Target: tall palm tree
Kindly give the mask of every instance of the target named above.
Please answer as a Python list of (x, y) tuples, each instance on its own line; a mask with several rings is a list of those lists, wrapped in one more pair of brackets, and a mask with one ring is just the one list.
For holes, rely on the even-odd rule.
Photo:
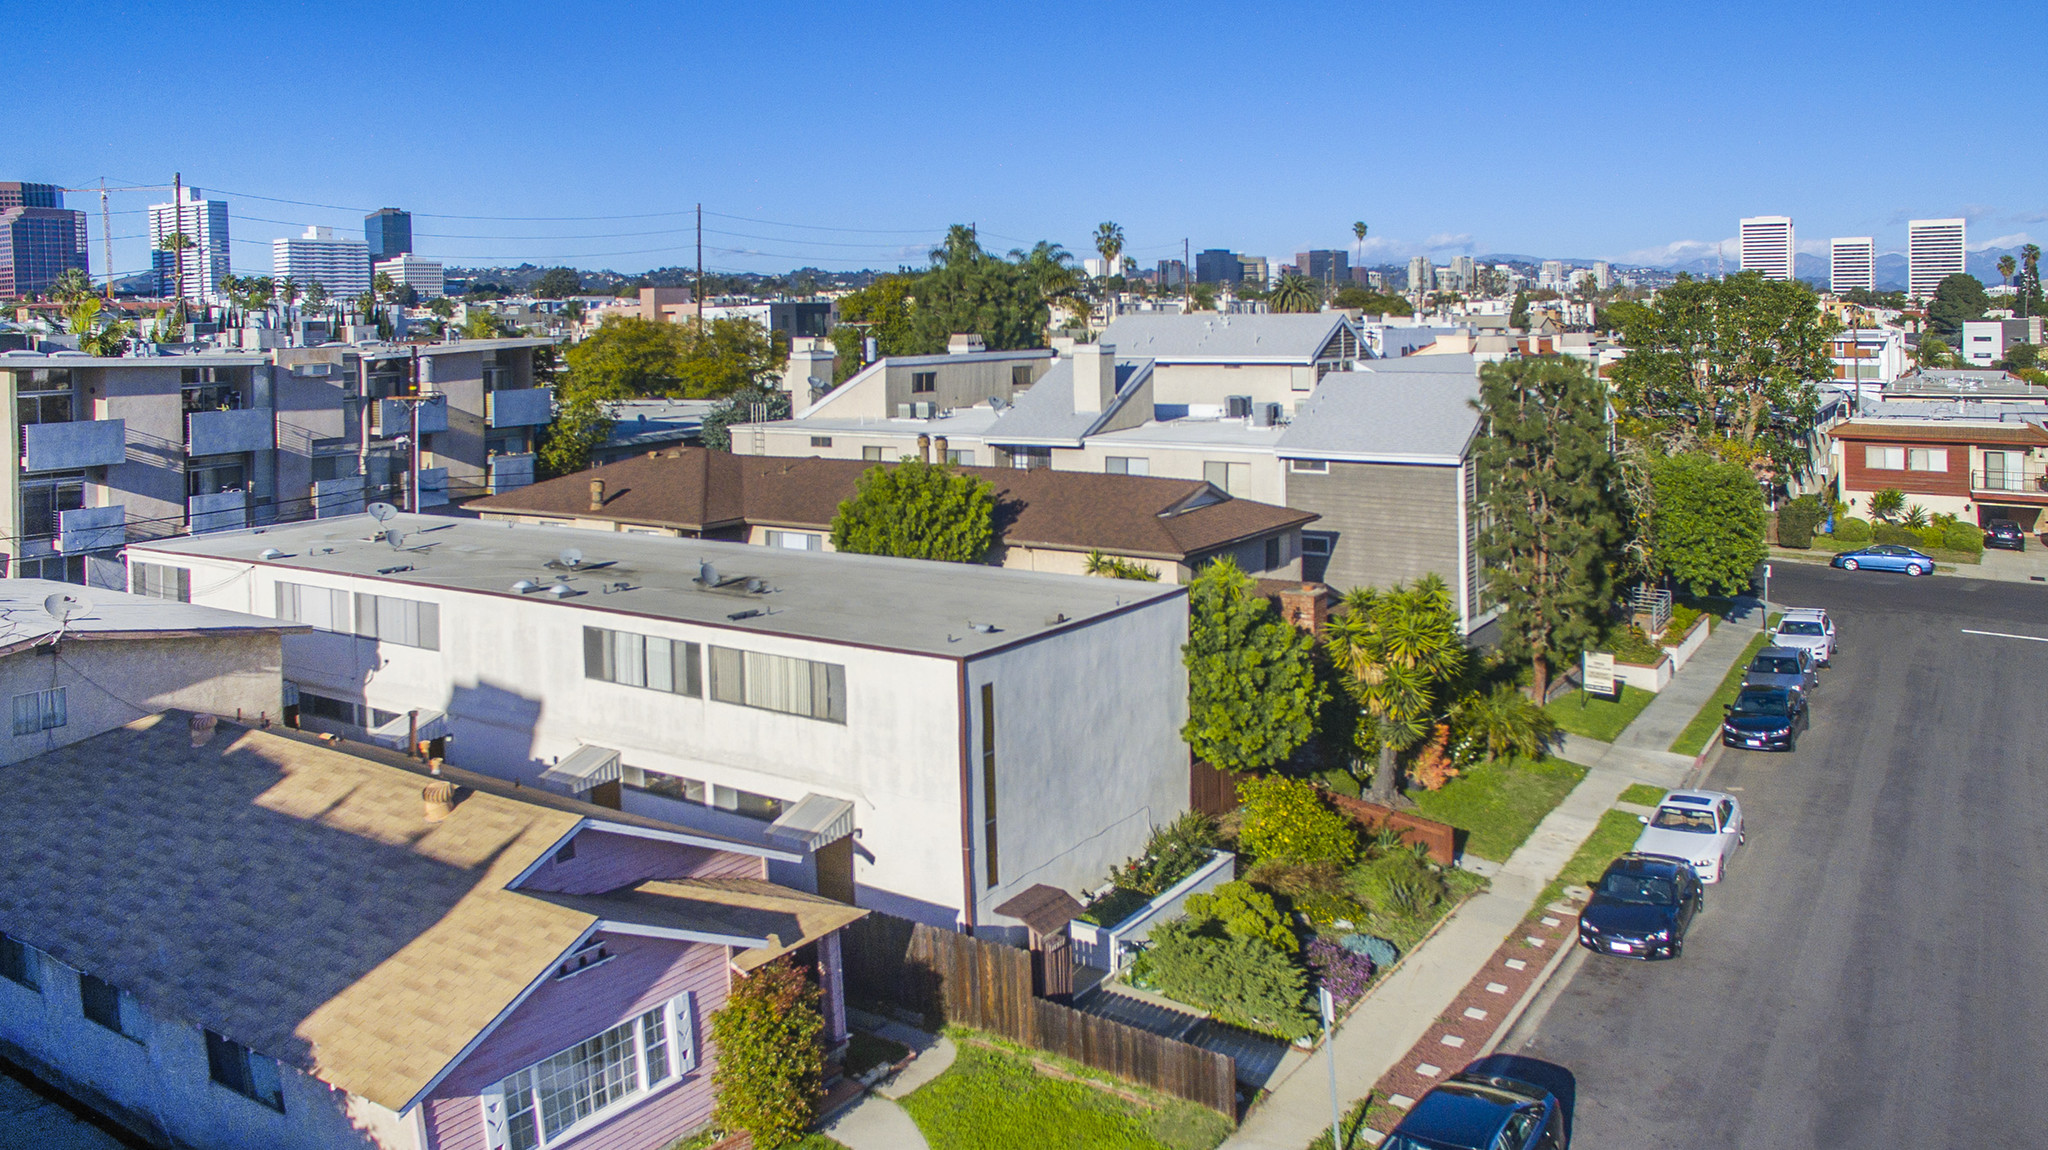
[(1999, 257), (1996, 266), (2005, 284), (2010, 285), (2017, 267), (2017, 262), (2012, 254), (2008, 253)]
[(2041, 250), (2037, 244), (2029, 243), (2021, 247), (2021, 265), (2023, 272), (2021, 283), (2022, 316), (2027, 316), (2032, 296), (2040, 290), (2039, 265)]
[(1095, 235), (1095, 247), (1106, 263), (1109, 275), (1118, 275), (1120, 271), (1119, 258), (1125, 245), (1125, 236), (1121, 226), (1113, 222), (1104, 222), (1099, 225)]
[(1363, 243), (1369, 231), (1368, 225), (1363, 221), (1355, 221), (1352, 225), (1352, 230), (1355, 237), (1359, 261), (1363, 261)]
[(1448, 689), (1462, 673), (1467, 655), (1449, 592), (1441, 578), (1433, 574), (1385, 591), (1359, 587), (1346, 595), (1342, 612), (1328, 624), (1326, 650), (1362, 714), (1357, 739), (1358, 750), (1378, 752), (1371, 790), (1371, 800), (1390, 807), (1400, 801), (1398, 754), (1421, 740), (1447, 706)]
[(1322, 304), (1322, 295), (1320, 285), (1305, 277), (1295, 274), (1288, 274), (1283, 277), (1268, 294), (1268, 301), (1273, 311), (1287, 313), (1306, 313), (1320, 311)]
[(87, 271), (75, 267), (66, 269), (55, 278), (50, 289), (50, 296), (59, 302), (70, 304), (96, 294)]
[(280, 325), (287, 330), (291, 327), (292, 309), (303, 294), (303, 289), (295, 278), (288, 276), (278, 280), (276, 284), (276, 293), (280, 308)]

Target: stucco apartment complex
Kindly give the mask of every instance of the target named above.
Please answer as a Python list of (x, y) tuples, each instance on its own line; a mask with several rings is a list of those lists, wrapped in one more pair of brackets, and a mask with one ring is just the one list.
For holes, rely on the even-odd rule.
[[(663, 1150), (709, 1121), (718, 1053), (707, 1024), (737, 982), (784, 955), (818, 982), (829, 1043), (846, 1039), (838, 929), (865, 912), (766, 881), (772, 851), (475, 775), (370, 751), (351, 753), (299, 734), (168, 711), (7, 767), (0, 813), (0, 1054), (156, 1144), (247, 1150), (567, 1150)], [(92, 834), (78, 833), (79, 812), (91, 812)]]
[(1176, 586), (682, 539), (403, 516), (387, 524), (351, 517), (131, 545), (130, 561), (187, 570), (193, 601), (310, 624), (314, 633), (287, 637), (283, 659), (301, 724), (363, 738), (374, 728), (444, 750), (450, 761), (493, 776), (618, 804), (627, 810), (800, 852), (803, 864), (775, 876), (935, 925), (1004, 925), (990, 909), (1038, 882), (1074, 891), (1092, 886), (1187, 806), (1190, 760), (1178, 733), (1186, 718), (1187, 590)]
[(20, 451), (0, 508), (0, 549), (8, 574), (125, 586), (115, 556), (126, 541), (359, 510), (368, 498), (402, 498), (408, 475), (412, 412), (394, 397), (425, 395), (420, 411), (422, 506), (532, 482), (534, 429), (552, 420), (552, 389), (534, 386), (533, 350), (546, 340), (508, 339), (415, 345), (372, 344), (118, 357), (12, 352), (0, 354), (6, 436)]
[(1914, 401), (1868, 405), (1855, 418), (1830, 428), (1840, 498), (1852, 505), (1851, 514), (1868, 517), (1871, 495), (1886, 489), (1901, 491), (1907, 505), (1921, 505), (1931, 514), (1948, 513), (1981, 525), (1995, 519), (2013, 520), (2030, 533), (2046, 526), (2041, 518), (2048, 496), (2048, 405)]

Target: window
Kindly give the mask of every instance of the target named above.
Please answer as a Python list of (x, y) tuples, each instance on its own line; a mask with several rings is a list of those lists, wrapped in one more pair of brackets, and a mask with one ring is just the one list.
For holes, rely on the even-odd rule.
[(80, 972), (79, 979), (82, 1013), (85, 1018), (115, 1033), (140, 1041), (140, 1027), (143, 1015), (138, 1005), (126, 992), (95, 976)]
[(1144, 457), (1122, 457), (1110, 456), (1105, 459), (1105, 473), (1144, 476), (1149, 475), (1149, 459)]
[(921, 394), (936, 393), (936, 371), (912, 372), (912, 385), (911, 389), (913, 394)]
[[(696, 1068), (695, 1024), (688, 994), (661, 1005), (505, 1079), (484, 1099), (486, 1127), (498, 1124), (492, 1108), (500, 1106), (507, 1150), (533, 1150), (566, 1140), (585, 1123), (666, 1084)], [(494, 1145), (500, 1141), (489, 1132), (486, 1141)]]
[(832, 438), (828, 436), (810, 436), (810, 446), (816, 448), (830, 448), (833, 444)]
[(21, 529), (25, 537), (54, 537), (60, 533), (62, 512), (82, 509), (85, 505), (85, 487), (81, 472), (44, 473), (33, 479), (25, 479), (21, 484), (22, 520)]
[(1011, 385), (1014, 391), (1027, 389), (1033, 384), (1032, 371), (1031, 365), (1014, 365), (1011, 369)]
[(192, 497), (248, 489), (248, 457), (244, 455), (215, 455), (189, 458), (187, 462), (187, 496)]
[(1303, 533), (1301, 541), (1302, 553), (1306, 556), (1326, 557), (1331, 554), (1334, 538), (1330, 535), (1318, 533)]
[(953, 465), (966, 466), (971, 466), (975, 465), (974, 451), (970, 449), (947, 449), (946, 454), (946, 462)]
[(356, 612), (355, 635), (430, 650), (439, 650), (438, 604), (356, 592), (354, 597)]
[(275, 616), (281, 620), (307, 624), (321, 630), (344, 633), (352, 632), (349, 610), (349, 593), (345, 591), (284, 582), (276, 584), (277, 611)]
[(881, 462), (884, 458), (884, 449), (879, 446), (863, 446), (861, 457), (864, 461)]
[(585, 678), (693, 697), (702, 696), (699, 644), (690, 642), (584, 627)]
[(782, 814), (790, 804), (771, 796), (658, 771), (650, 771), (630, 766), (622, 766), (622, 780), (625, 785), (648, 793), (713, 809), (722, 810), (770, 823)]
[[(83, 555), (50, 555), (42, 557), (20, 557), (15, 564), (15, 574), (17, 578), (36, 578), (82, 585), (86, 582)], [(0, 557), (0, 568), (4, 568), (4, 557)]]
[(995, 887), (999, 881), (995, 732), (995, 709), (992, 684), (981, 685), (982, 778), (984, 805), (984, 832), (986, 856), (986, 880), (989, 887)]
[(840, 665), (714, 646), (710, 649), (711, 697), (720, 701), (841, 723), (846, 721), (844, 668)]
[(1947, 450), (1938, 448), (1908, 448), (1907, 453), (1907, 469), (1912, 471), (1931, 472), (1947, 472)]
[(800, 550), (822, 550), (822, 536), (814, 533), (795, 532), (772, 530), (766, 532), (766, 544), (771, 547)]
[(249, 1048), (210, 1030), (203, 1030), (207, 1047), (209, 1069), (211, 1080), (282, 1113), (285, 1109), (278, 1066), (275, 1060), (253, 1052)]
[(1019, 447), (1013, 449), (1011, 455), (1011, 465), (1014, 469), (1029, 470), (1049, 468), (1051, 464), (1051, 449), (1038, 447)]
[(1329, 464), (1327, 460), (1316, 460), (1294, 459), (1289, 461), (1289, 470), (1294, 473), (1311, 474), (1327, 474), (1329, 470)]
[(132, 593), (149, 597), (190, 603), (190, 569), (150, 563), (135, 562), (130, 565), (130, 588)]
[(17, 736), (30, 735), (65, 726), (68, 721), (65, 688), (60, 687), (14, 696), (12, 701), (13, 733)]
[(1272, 537), (1264, 541), (1264, 570), (1270, 571), (1278, 568), (1282, 565), (1284, 552), (1282, 540), (1278, 537)]
[(40, 951), (0, 932), (0, 976), (31, 990), (40, 990)]
[(368, 707), (362, 704), (307, 691), (287, 682), (287, 705), (297, 705), (301, 716), (323, 719), (366, 728), (379, 727), (398, 719), (399, 713)]
[(1871, 469), (1892, 470), (1905, 470), (1906, 450), (1901, 447), (1867, 445), (1865, 450), (1866, 454), (1866, 467)]

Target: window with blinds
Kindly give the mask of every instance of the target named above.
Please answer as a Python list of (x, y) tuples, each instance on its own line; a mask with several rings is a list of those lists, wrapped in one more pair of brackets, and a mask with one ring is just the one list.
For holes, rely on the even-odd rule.
[(585, 678), (693, 697), (702, 696), (699, 644), (590, 627), (584, 627)]
[(439, 650), (438, 604), (356, 592), (354, 597), (356, 614), (355, 634), (380, 641), (429, 650)]
[(190, 569), (151, 563), (133, 562), (130, 566), (130, 589), (132, 593), (148, 597), (190, 603)]
[(307, 624), (321, 630), (345, 633), (352, 632), (349, 593), (345, 591), (283, 582), (276, 583), (277, 619)]
[(710, 650), (711, 696), (714, 700), (840, 723), (846, 723), (845, 679), (843, 666), (769, 654), (713, 646)]

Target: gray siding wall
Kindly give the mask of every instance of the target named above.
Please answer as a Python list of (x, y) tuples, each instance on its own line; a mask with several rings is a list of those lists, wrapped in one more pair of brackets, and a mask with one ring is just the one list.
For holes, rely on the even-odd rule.
[[(1442, 466), (1330, 462), (1327, 475), (1286, 471), (1287, 506), (1323, 516), (1306, 530), (1335, 537), (1321, 580), (1342, 592), (1358, 586), (1386, 587), (1430, 573), (1439, 575), (1457, 596), (1465, 557), (1459, 518), (1464, 469)], [(1304, 577), (1314, 578), (1312, 562)]]

